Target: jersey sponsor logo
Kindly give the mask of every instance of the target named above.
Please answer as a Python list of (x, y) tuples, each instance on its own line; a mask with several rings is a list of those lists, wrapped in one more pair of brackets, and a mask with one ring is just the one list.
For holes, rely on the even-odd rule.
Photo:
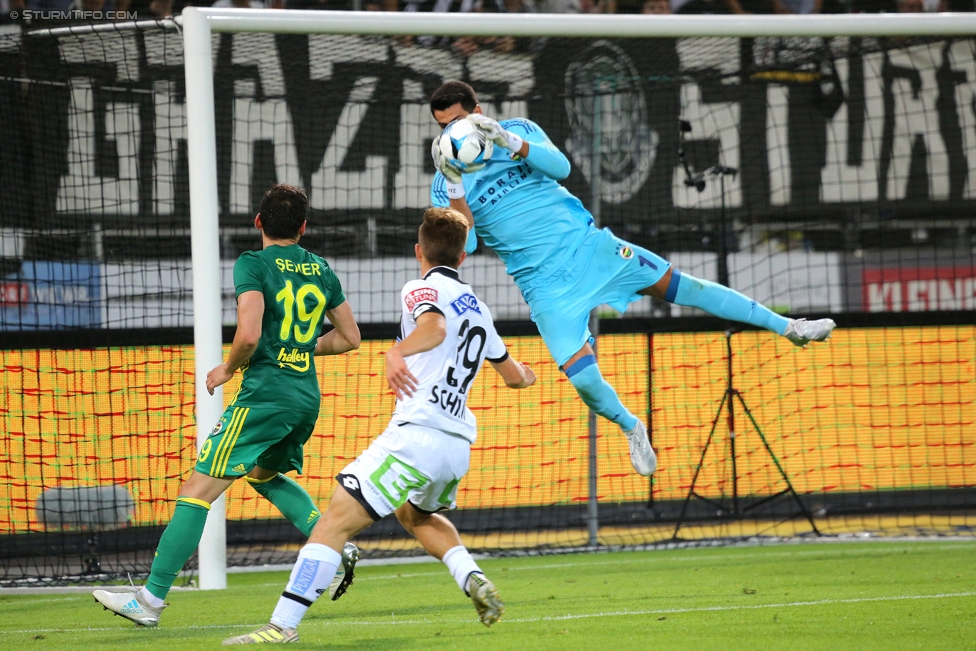
[(292, 583), (290, 587), (287, 588), (288, 592), (299, 595), (305, 595), (310, 588), (318, 570), (318, 561), (307, 558), (303, 560), (295, 579)]
[(279, 368), (283, 368), (287, 367), (299, 372), (305, 372), (309, 370), (310, 366), (310, 352), (301, 352), (297, 349), (293, 348), (289, 353), (285, 347), (281, 347), (277, 360), (279, 363)]
[(408, 310), (412, 312), (415, 306), (422, 302), (431, 302), (436, 303), (438, 299), (438, 293), (436, 289), (429, 287), (423, 287), (412, 291), (406, 295), (405, 300)]
[(481, 315), (481, 312), (477, 298), (472, 293), (465, 293), (451, 303), (451, 306), (458, 316), (462, 315), (466, 311), (471, 310)]
[(494, 181), (481, 195), (477, 197), (478, 205), (494, 205), (504, 196), (517, 187), (532, 174), (532, 169), (527, 165), (518, 165), (513, 169), (509, 170), (506, 178), (500, 178)]
[(395, 508), (401, 506), (408, 498), (412, 490), (422, 487), (428, 483), (429, 479), (419, 471), (406, 463), (388, 454), (386, 461), (370, 475), (370, 481), (380, 492), (387, 501)]

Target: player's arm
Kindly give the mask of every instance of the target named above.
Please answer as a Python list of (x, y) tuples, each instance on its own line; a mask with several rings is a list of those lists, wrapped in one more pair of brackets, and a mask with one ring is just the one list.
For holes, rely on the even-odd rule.
[(389, 388), (400, 398), (412, 396), (417, 384), (417, 378), (409, 371), (404, 358), (434, 349), (442, 343), (446, 337), (446, 320), (443, 314), (436, 311), (428, 311), (416, 317), (417, 327), (409, 336), (394, 345), (386, 354), (386, 375)]
[(209, 393), (213, 395), (215, 388), (227, 382), (242, 365), (250, 359), (257, 347), (262, 333), (262, 325), (264, 310), (264, 297), (262, 292), (253, 290), (242, 292), (238, 297), (238, 324), (231, 350), (226, 361), (210, 371), (207, 376), (207, 388)]
[(483, 306), (483, 311), (486, 318), (491, 324), (488, 329), (485, 345), (486, 359), (499, 374), (507, 386), (514, 389), (522, 389), (530, 386), (536, 381), (536, 377), (531, 368), (513, 359), (510, 355), (503, 341), (495, 329), (487, 306)]
[(361, 334), (349, 303), (345, 301), (331, 310), (326, 310), (325, 315), (333, 325), (334, 329), (323, 335), (318, 339), (314, 354), (318, 356), (336, 355), (358, 349), (361, 343)]
[(477, 249), (477, 242), (473, 215), (466, 200), (462, 177), (460, 172), (451, 166), (441, 153), (438, 147), (438, 138), (434, 138), (431, 154), (435, 165), (439, 172), (435, 177), (431, 190), (431, 204), (438, 207), (450, 207), (464, 215), (468, 222), (469, 229), (468, 236), (465, 246), (465, 253), (469, 255)]
[(515, 389), (521, 389), (526, 388), (535, 383), (536, 377), (531, 368), (526, 365), (516, 361), (510, 356), (506, 356), (504, 360), (499, 362), (495, 362), (489, 361), (494, 369), (501, 376), (507, 387)]
[(505, 148), (522, 159), (534, 169), (555, 180), (562, 180), (568, 177), (571, 167), (567, 157), (555, 147), (540, 127), (527, 120), (519, 120), (521, 135), (512, 130), (506, 130), (495, 120), (481, 114), (471, 113), (466, 118), (484, 132), (497, 146)]

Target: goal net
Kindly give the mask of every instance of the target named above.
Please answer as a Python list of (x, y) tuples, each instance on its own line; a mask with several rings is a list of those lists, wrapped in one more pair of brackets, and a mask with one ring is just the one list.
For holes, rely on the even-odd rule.
[[(538, 386), (515, 394), (488, 372), (471, 391), (480, 434), (451, 519), (474, 552), (503, 553), (807, 536), (971, 535), (976, 522), (976, 43), (972, 37), (694, 36), (687, 22), (674, 38), (492, 34), (475, 17), (453, 17), (478, 35), (329, 34), (318, 22), (305, 33), (274, 33), (249, 19), (288, 12), (229, 12), (212, 34), (215, 206), (219, 211), (218, 237), (200, 258), (191, 256), (191, 141), (183, 36), (172, 22), (59, 29), (6, 26), (0, 36), (0, 198), (0, 585), (92, 581), (147, 574), (158, 539), (196, 454), (196, 413), (193, 260), (203, 260), (217, 318), (202, 325), (229, 345), (236, 317), (231, 270), (241, 252), (261, 247), (253, 219), (260, 196), (275, 181), (304, 187), (312, 208), (303, 246), (325, 257), (336, 270), (365, 337), (360, 351), (317, 361), (323, 403), (299, 481), (325, 509), (338, 472), (384, 430), (392, 409), (381, 357), (398, 332), (398, 289), (418, 273), (412, 247), (435, 173), (428, 151), (438, 131), (426, 101), (442, 82), (459, 78), (473, 85), (488, 116), (530, 118), (570, 158), (573, 173), (562, 183), (617, 235), (661, 254), (684, 272), (728, 284), (783, 314), (833, 317), (840, 326), (829, 343), (801, 351), (769, 332), (738, 331), (701, 313), (644, 298), (622, 315), (600, 307), (600, 367), (629, 409), (648, 421), (661, 466), (651, 482), (631, 472), (625, 437), (601, 419), (591, 446), (587, 410), (547, 353), (519, 292), (492, 251), (482, 246), (460, 269), (494, 314), (514, 356), (536, 369)], [(229, 566), (291, 562), (303, 540), (300, 532), (241, 481), (226, 494), (226, 551)], [(395, 521), (383, 521), (356, 539), (368, 557), (422, 553)], [(346, 31), (353, 14), (321, 14)], [(386, 19), (357, 17), (374, 33)], [(234, 395), (239, 376), (224, 388), (224, 402)]]

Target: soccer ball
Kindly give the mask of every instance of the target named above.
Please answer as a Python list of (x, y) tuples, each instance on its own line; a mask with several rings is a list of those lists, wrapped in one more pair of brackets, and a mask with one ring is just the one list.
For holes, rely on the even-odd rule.
[(477, 170), (489, 160), (493, 152), (493, 142), (487, 139), (485, 133), (468, 120), (460, 119), (450, 124), (444, 131), (439, 141), (439, 147), (442, 154), (458, 169), (462, 172), (468, 172)]

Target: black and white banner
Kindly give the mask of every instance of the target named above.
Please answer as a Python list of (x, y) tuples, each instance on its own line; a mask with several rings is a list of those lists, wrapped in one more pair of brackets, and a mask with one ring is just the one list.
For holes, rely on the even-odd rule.
[[(575, 164), (567, 186), (587, 201), (597, 166), (604, 213), (633, 219), (674, 220), (682, 209), (714, 209), (724, 202), (759, 217), (793, 207), (830, 213), (840, 206), (924, 204), (927, 210), (971, 210), (976, 193), (976, 58), (972, 39), (910, 44), (811, 39), (534, 40), (505, 55), (486, 48), (465, 57), (452, 50), (378, 37), (243, 34), (214, 36), (219, 196), (224, 220), (253, 214), (256, 199), (272, 180), (305, 186), (314, 209), (328, 213), (378, 213), (426, 208), (433, 171), (427, 146), (438, 131), (425, 104), (431, 92), (446, 79), (466, 79), (480, 92), (485, 113), (498, 117), (527, 116), (539, 123)], [(31, 213), (105, 221), (105, 217), (172, 217), (182, 224), (187, 218), (187, 182), (185, 92), (181, 41), (174, 32), (149, 31), (48, 38), (20, 36), (19, 55), (4, 51), (4, 62), (20, 65), (31, 84), (5, 82), (4, 107), (20, 118), (4, 123), (3, 181), (8, 202), (28, 208), (10, 219), (29, 223)], [(740, 170), (736, 175), (708, 182), (702, 193), (688, 187), (679, 151), (679, 118), (692, 125), (683, 146), (692, 175), (717, 164)]]

